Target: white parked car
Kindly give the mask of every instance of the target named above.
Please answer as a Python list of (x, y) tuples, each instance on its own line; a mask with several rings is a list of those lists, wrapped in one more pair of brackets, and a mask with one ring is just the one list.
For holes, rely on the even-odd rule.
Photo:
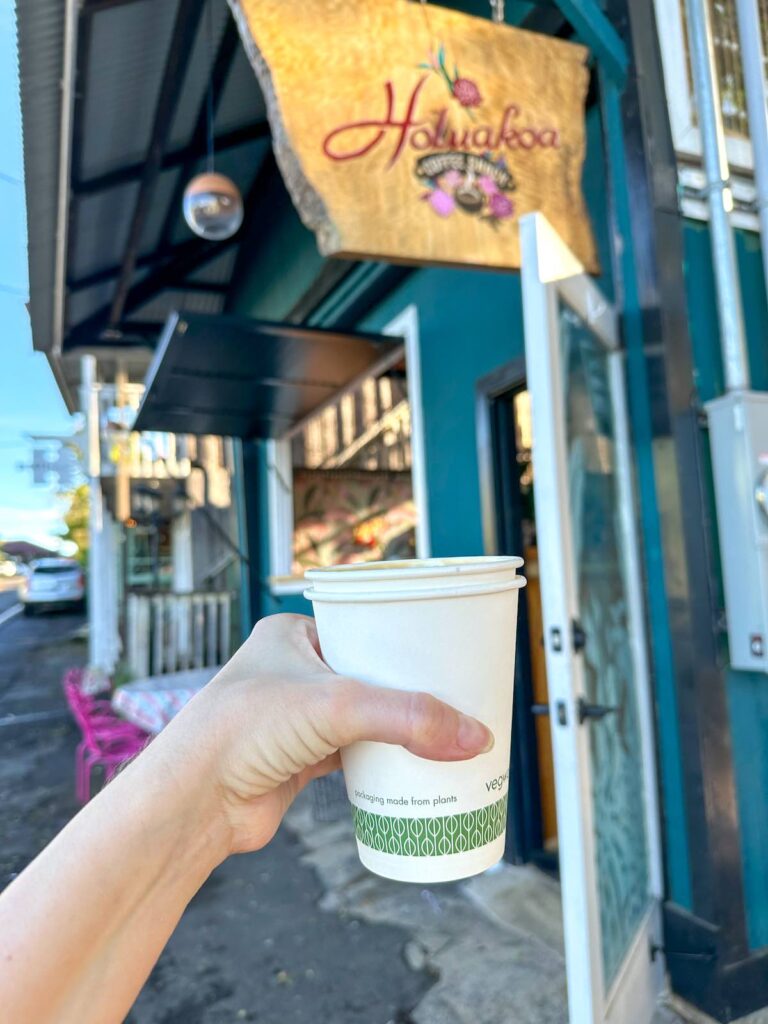
[(60, 558), (41, 558), (30, 563), (25, 577), (19, 589), (19, 597), (24, 606), (24, 613), (28, 615), (43, 607), (64, 606), (75, 606), (82, 609), (85, 599), (85, 578), (82, 568), (78, 562), (72, 559)]

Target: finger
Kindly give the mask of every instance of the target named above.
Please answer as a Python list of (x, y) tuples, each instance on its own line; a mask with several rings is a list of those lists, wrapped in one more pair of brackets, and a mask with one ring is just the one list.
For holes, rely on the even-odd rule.
[(220, 679), (241, 680), (271, 673), (284, 677), (309, 674), (328, 675), (330, 670), (321, 657), (314, 620), (309, 617), (286, 613), (266, 617), (259, 620), (248, 638), (219, 673)]
[(316, 665), (317, 668), (327, 672), (331, 671), (323, 657), (315, 620), (309, 617), (305, 617), (302, 622), (302, 627), (304, 630), (304, 639), (309, 648), (305, 647), (305, 652), (312, 660)]
[(493, 734), (483, 723), (462, 713), (427, 693), (401, 691), (372, 686), (349, 680), (340, 680), (334, 687), (333, 701), (332, 741), (340, 747), (359, 740), (370, 740), (401, 745), (418, 756), (439, 761), (465, 760), (490, 750), (494, 742)]
[(306, 630), (306, 638), (315, 654), (322, 660), (321, 648), (315, 620), (307, 616), (304, 623)]
[(302, 788), (311, 781), (325, 776), (334, 771), (341, 769), (341, 760), (339, 752), (337, 751), (315, 765), (309, 766), (299, 773), (298, 778)]

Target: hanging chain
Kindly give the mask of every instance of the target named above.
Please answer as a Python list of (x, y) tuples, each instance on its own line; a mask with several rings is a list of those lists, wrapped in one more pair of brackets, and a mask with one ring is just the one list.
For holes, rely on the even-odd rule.
[(505, 20), (505, 0), (490, 0), (490, 4), (492, 9), (492, 17), (494, 22), (499, 23), (503, 23)]
[(214, 0), (209, 0), (206, 12), (206, 24), (208, 67), (208, 80), (206, 94), (206, 144), (207, 152), (206, 169), (208, 173), (213, 173), (214, 169), (214, 111), (213, 78), (214, 50), (213, 4)]

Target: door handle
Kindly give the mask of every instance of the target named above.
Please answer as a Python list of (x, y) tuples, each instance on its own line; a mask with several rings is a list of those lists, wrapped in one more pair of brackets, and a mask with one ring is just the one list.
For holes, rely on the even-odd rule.
[(587, 703), (581, 696), (577, 701), (577, 715), (579, 723), (582, 724), (588, 719), (595, 720), (601, 720), (611, 713), (615, 713), (620, 709), (616, 706), (611, 706)]
[(549, 704), (532, 704), (530, 709), (532, 714), (535, 716), (548, 716), (550, 712)]
[(578, 653), (584, 649), (586, 645), (586, 633), (578, 620), (574, 619), (571, 623), (572, 646), (574, 653)]

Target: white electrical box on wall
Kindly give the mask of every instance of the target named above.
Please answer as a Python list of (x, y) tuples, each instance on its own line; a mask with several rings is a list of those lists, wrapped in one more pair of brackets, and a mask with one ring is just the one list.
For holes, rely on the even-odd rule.
[(709, 428), (731, 664), (734, 669), (768, 672), (768, 393), (733, 392), (706, 404)]

